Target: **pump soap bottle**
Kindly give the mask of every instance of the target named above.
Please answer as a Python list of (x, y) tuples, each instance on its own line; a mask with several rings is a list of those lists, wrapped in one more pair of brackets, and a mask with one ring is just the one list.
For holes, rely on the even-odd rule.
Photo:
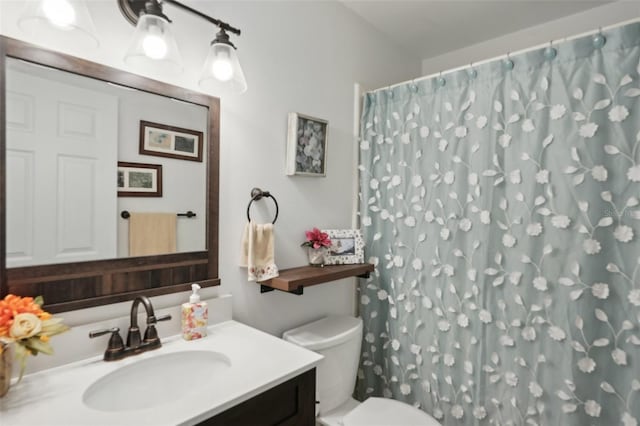
[(207, 336), (208, 311), (207, 302), (201, 301), (198, 292), (201, 287), (197, 283), (192, 285), (192, 294), (190, 295), (189, 302), (182, 304), (181, 315), (182, 331), (182, 335), (185, 340), (194, 340)]

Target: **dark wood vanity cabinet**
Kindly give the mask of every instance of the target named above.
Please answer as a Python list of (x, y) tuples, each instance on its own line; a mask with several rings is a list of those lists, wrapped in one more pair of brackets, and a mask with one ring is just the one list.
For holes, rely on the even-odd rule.
[(238, 425), (265, 426), (315, 426), (315, 390), (316, 372), (315, 368), (270, 389), (244, 402), (200, 423), (199, 426), (234, 426)]

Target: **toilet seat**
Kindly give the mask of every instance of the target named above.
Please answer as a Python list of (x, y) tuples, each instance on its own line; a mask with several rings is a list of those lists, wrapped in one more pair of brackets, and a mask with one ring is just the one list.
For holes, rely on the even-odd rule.
[(384, 398), (371, 397), (347, 414), (343, 419), (343, 426), (442, 426), (438, 422), (426, 413), (405, 403), (390, 399)]

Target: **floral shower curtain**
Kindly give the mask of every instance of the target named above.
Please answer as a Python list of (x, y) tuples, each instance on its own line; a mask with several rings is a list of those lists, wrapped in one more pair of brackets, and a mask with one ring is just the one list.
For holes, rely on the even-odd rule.
[(419, 406), (446, 425), (638, 425), (640, 415), (640, 27), (638, 23), (427, 80), (367, 94), (362, 118), (360, 215), (369, 259), (377, 266), (371, 278), (361, 281), (361, 311), (365, 328), (357, 392), (361, 398), (379, 394)]

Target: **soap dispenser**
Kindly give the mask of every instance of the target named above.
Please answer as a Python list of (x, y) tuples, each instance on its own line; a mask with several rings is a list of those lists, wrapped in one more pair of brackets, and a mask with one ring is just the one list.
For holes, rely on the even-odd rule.
[(194, 340), (207, 336), (208, 314), (207, 302), (201, 301), (200, 296), (198, 292), (201, 288), (199, 284), (195, 283), (192, 286), (192, 293), (189, 298), (189, 302), (182, 304), (181, 315), (182, 331), (182, 335), (185, 340)]

